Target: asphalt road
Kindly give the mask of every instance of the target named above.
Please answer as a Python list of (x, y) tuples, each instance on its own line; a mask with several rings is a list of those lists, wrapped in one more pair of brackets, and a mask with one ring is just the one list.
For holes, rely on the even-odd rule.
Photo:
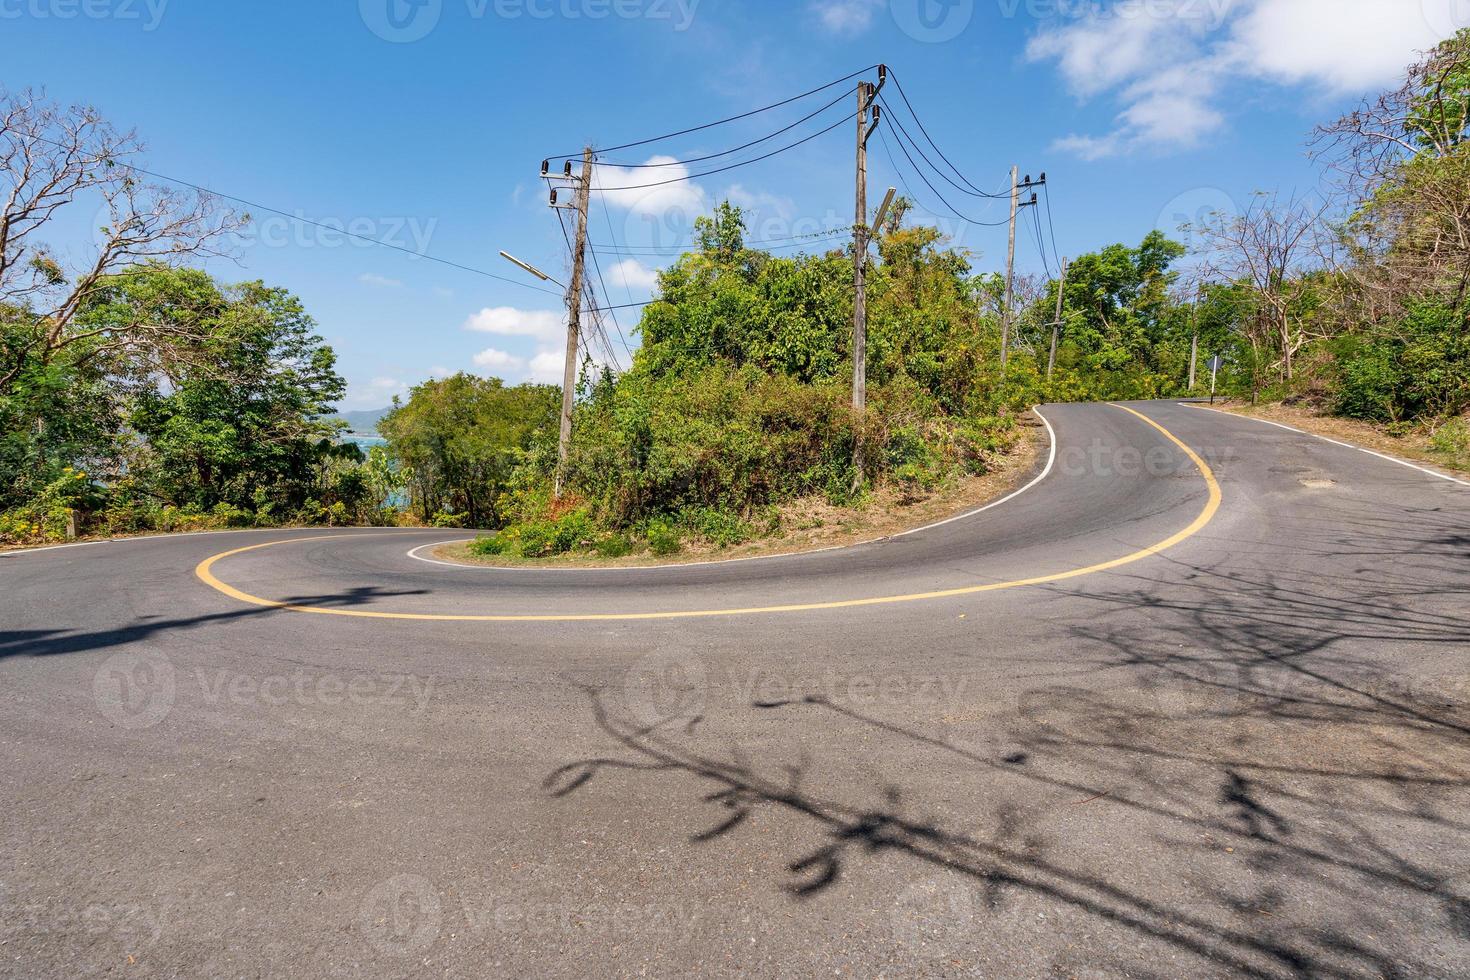
[(1021, 496), (966, 520), (851, 550), (692, 568), (567, 572), (448, 567), (410, 558), (409, 550), (457, 536), (445, 531), (265, 531), (135, 540), (0, 557), (0, 974), (8, 976), (449, 976), (930, 975), (991, 977), (1464, 976), (1470, 973), (1470, 488), (1307, 436), (1202, 409), (1160, 403), (1046, 406), (1058, 449), (1051, 471)]

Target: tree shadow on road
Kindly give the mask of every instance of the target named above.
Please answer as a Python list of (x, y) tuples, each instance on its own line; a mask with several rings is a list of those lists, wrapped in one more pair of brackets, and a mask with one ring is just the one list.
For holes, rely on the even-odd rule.
[[(593, 719), (618, 751), (565, 764), (548, 775), (543, 786), (553, 798), (574, 797), (603, 777), (674, 781), (665, 794), (687, 792), (694, 813), (686, 840), (691, 848), (734, 839), (759, 811), (791, 828), (770, 841), (819, 836), (818, 847), (793, 843), (773, 884), (801, 903), (841, 894), (844, 876), (869, 861), (890, 868), (892, 857), (968, 881), (977, 896), (973, 921), (954, 933), (949, 953), (984, 944), (1011, 903), (1039, 901), (1109, 937), (1090, 951), (1086, 968), (1148, 973), (1155, 955), (1182, 957), (1168, 972), (1218, 971), (1271, 976), (1451, 976), (1470, 962), (1470, 612), (1465, 601), (1470, 572), (1445, 573), (1445, 559), (1464, 559), (1469, 538), (1428, 513), (1406, 534), (1403, 522), (1323, 523), (1289, 559), (1244, 571), (1238, 553), (1209, 566), (1172, 563), (1160, 580), (1109, 575), (1095, 590), (1049, 589), (1087, 602), (1095, 612), (1067, 629), (1068, 685), (1030, 689), (970, 731), (858, 707), (816, 694), (747, 705), (734, 723), (745, 730), (767, 720), (762, 755), (697, 737), (692, 726), (641, 724), (606, 691), (588, 689)], [(862, 755), (807, 756), (836, 725), (866, 748)], [(959, 772), (956, 786), (923, 774)]]
[[(174, 618), (147, 616), (127, 625), (114, 628), (87, 630), (61, 628), (40, 630), (0, 630), (0, 659), (22, 656), (37, 657), (102, 650), (157, 638), (163, 635), (285, 611), (279, 606), (243, 605), (229, 611)], [(282, 600), (283, 605), (312, 606), (328, 608), (348, 608), (368, 604), (381, 599), (427, 594), (427, 590), (388, 590), (375, 587), (358, 587), (332, 594), (294, 596)]]

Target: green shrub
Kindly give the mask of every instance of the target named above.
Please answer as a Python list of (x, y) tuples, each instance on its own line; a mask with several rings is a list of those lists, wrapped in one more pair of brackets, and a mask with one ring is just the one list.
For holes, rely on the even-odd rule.
[(506, 545), (499, 535), (479, 536), (468, 546), (469, 553), (482, 557), (499, 556), (505, 553)]
[(1470, 333), (1465, 326), (1465, 311), (1425, 300), (1410, 307), (1394, 325), (1391, 334), (1367, 341), (1354, 337), (1338, 343), (1339, 377), (1334, 409), (1341, 414), (1372, 421), (1386, 422), (1455, 416), (1470, 406)]
[(255, 526), (255, 515), (249, 511), (244, 510), (222, 501), (209, 512), (209, 522), (212, 526), (222, 528), (246, 528)]
[(527, 558), (549, 557), (590, 546), (598, 535), (596, 525), (585, 510), (575, 510), (553, 519), (523, 522), (507, 528), (498, 536), (503, 541), (503, 552)]
[(693, 507), (682, 510), (679, 516), (679, 523), (694, 534), (721, 548), (737, 545), (749, 540), (754, 535), (754, 528), (737, 514), (728, 511), (707, 507)]
[(1397, 396), (1403, 385), (1403, 379), (1392, 349), (1387, 344), (1370, 344), (1357, 347), (1347, 354), (1340, 364), (1340, 382), (1336, 395), (1335, 410), (1338, 414), (1370, 421), (1391, 421), (1397, 419), (1401, 410)]
[(1434, 452), (1444, 457), (1449, 465), (1464, 469), (1470, 469), (1470, 419), (1463, 417), (1448, 422), (1433, 433), (1431, 437), (1431, 446)]
[(652, 553), (658, 556), (668, 556), (676, 553), (683, 547), (677, 530), (671, 522), (661, 519), (656, 519), (647, 524), (645, 532)]
[(610, 533), (597, 540), (595, 548), (598, 555), (605, 558), (621, 558), (631, 553), (635, 547), (633, 541), (625, 535), (618, 533)]
[(433, 515), (430, 524), (436, 528), (463, 528), (468, 517), (467, 513), (454, 513), (441, 510)]

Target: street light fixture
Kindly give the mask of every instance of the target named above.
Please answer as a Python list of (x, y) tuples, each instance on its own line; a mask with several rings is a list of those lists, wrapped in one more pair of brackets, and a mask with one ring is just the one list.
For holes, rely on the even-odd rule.
[(538, 278), (542, 280), (554, 283), (561, 286), (559, 282), (528, 263), (521, 260), (511, 255), (502, 249), (499, 254), (508, 261)]

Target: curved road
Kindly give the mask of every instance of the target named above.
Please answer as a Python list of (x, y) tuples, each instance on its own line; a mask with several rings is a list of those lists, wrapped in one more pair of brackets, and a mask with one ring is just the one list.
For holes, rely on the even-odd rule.
[(771, 975), (1138, 976), (1464, 976), (1470, 960), (1470, 487), (1300, 433), (1175, 403), (1045, 406), (1056, 440), (1051, 469), (1023, 494), (974, 516), (870, 545), (793, 557), (659, 569), (544, 571), (451, 567), (410, 556), (457, 535), (443, 531), (266, 531), (144, 539), (0, 556), (0, 807), (0, 975), (479, 976)]

